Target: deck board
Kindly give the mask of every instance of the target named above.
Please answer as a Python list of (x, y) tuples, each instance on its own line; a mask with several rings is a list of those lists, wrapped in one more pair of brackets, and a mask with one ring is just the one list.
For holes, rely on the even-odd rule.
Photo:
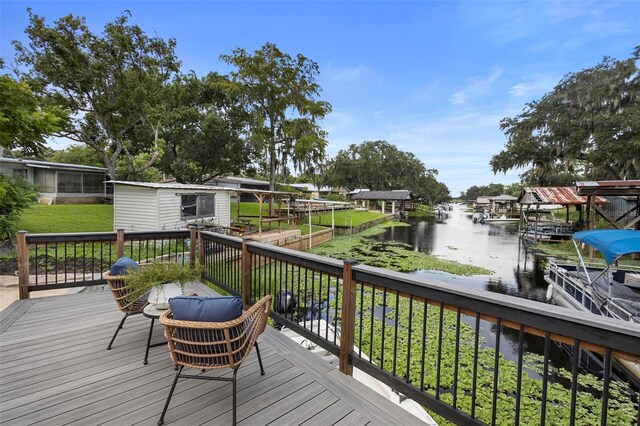
[[(4, 425), (42, 424), (53, 425), (73, 424), (78, 425), (156, 425), (175, 373), (166, 347), (151, 348), (148, 365), (142, 364), (150, 321), (141, 315), (128, 318), (110, 351), (105, 349), (122, 316), (109, 292), (94, 289), (90, 292), (17, 301), (0, 314), (0, 423)], [(342, 375), (335, 367), (312, 355), (274, 329), (268, 328), (259, 340), (266, 375), (261, 377), (254, 350), (238, 371), (237, 394), (237, 421), (243, 425), (306, 425), (418, 424), (419, 420), (349, 377)], [(227, 382), (181, 379), (178, 383), (164, 422), (171, 425), (232, 424), (232, 385)], [(224, 369), (201, 374), (231, 377), (231, 370)], [(162, 326), (155, 322), (153, 342), (162, 339)], [(198, 287), (200, 294), (206, 294), (208, 288)]]

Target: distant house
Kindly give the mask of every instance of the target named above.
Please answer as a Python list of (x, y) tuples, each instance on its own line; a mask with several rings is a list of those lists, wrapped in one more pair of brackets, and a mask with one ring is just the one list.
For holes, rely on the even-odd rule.
[(354, 195), (359, 194), (357, 193), (369, 191), (371, 190), (364, 188), (360, 189), (355, 189), (351, 191), (347, 192), (346, 196), (348, 200), (352, 200)]
[(190, 223), (206, 221), (207, 223), (226, 227), (230, 226), (230, 189), (208, 185), (193, 185), (173, 183), (155, 183), (116, 181), (112, 181), (114, 189), (114, 230), (120, 229), (140, 231), (183, 229)]
[(391, 191), (362, 191), (351, 196), (351, 200), (357, 202), (359, 201), (363, 207), (370, 208), (371, 201), (377, 202), (381, 202), (381, 209), (384, 214), (385, 210), (385, 206), (387, 202), (391, 202), (391, 213), (396, 214), (396, 204), (400, 204), (400, 210), (405, 211), (405, 204), (410, 203), (413, 207), (414, 195), (408, 190), (393, 190)]
[(104, 202), (107, 195), (105, 183), (108, 179), (106, 168), (40, 161), (17, 158), (0, 157), (0, 173), (10, 176), (18, 176), (37, 186), (40, 196), (40, 202), (44, 204), (84, 204)]
[(325, 186), (321, 187), (317, 187), (311, 183), (297, 183), (288, 185), (306, 194), (309, 194), (311, 198), (321, 198), (326, 196), (330, 194), (337, 194), (346, 196), (348, 192), (345, 188), (337, 188)]
[(476, 199), (474, 203), (475, 206), (489, 206), (491, 202), (491, 200), (490, 196), (481, 196)]

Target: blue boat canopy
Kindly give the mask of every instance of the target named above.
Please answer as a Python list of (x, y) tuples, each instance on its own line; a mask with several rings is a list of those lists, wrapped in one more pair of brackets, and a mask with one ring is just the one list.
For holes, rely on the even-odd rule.
[(640, 253), (640, 231), (636, 230), (591, 230), (573, 233), (573, 238), (578, 241), (586, 244), (600, 251), (609, 265), (613, 263), (617, 259), (622, 256), (635, 253)]

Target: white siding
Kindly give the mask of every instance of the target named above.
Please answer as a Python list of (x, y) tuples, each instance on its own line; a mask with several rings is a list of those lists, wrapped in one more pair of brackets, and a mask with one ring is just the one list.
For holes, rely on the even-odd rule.
[[(186, 221), (181, 219), (181, 195), (194, 194), (203, 194), (203, 192), (215, 194), (215, 217), (206, 219), (218, 225), (230, 227), (230, 208), (229, 191), (221, 191), (181, 190), (166, 188), (162, 188), (158, 190), (158, 211), (159, 217), (158, 221), (159, 229), (164, 229), (169, 230), (182, 228), (186, 226)], [(196, 219), (190, 219), (191, 222)]]
[(221, 191), (216, 193), (216, 215), (219, 225), (227, 227), (231, 226), (230, 225), (230, 195), (229, 191)]
[(158, 212), (157, 193), (158, 189), (152, 188), (127, 185), (114, 185), (114, 231), (121, 228), (131, 231), (150, 231), (162, 229), (158, 223)]
[(159, 229), (171, 230), (185, 227), (185, 222), (181, 220), (181, 212), (180, 207), (181, 203), (181, 199), (179, 195), (177, 195), (179, 191), (175, 189), (162, 189), (158, 189), (158, 207), (159, 217), (158, 221), (159, 225)]

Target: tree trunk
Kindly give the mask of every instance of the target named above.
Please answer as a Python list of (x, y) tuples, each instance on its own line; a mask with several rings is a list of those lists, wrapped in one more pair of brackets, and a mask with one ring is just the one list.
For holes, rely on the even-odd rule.
[[(273, 141), (269, 148), (270, 152), (270, 167), (269, 188), (270, 192), (275, 190), (276, 163), (275, 141)], [(273, 197), (269, 197), (269, 216), (274, 216), (274, 208)]]

